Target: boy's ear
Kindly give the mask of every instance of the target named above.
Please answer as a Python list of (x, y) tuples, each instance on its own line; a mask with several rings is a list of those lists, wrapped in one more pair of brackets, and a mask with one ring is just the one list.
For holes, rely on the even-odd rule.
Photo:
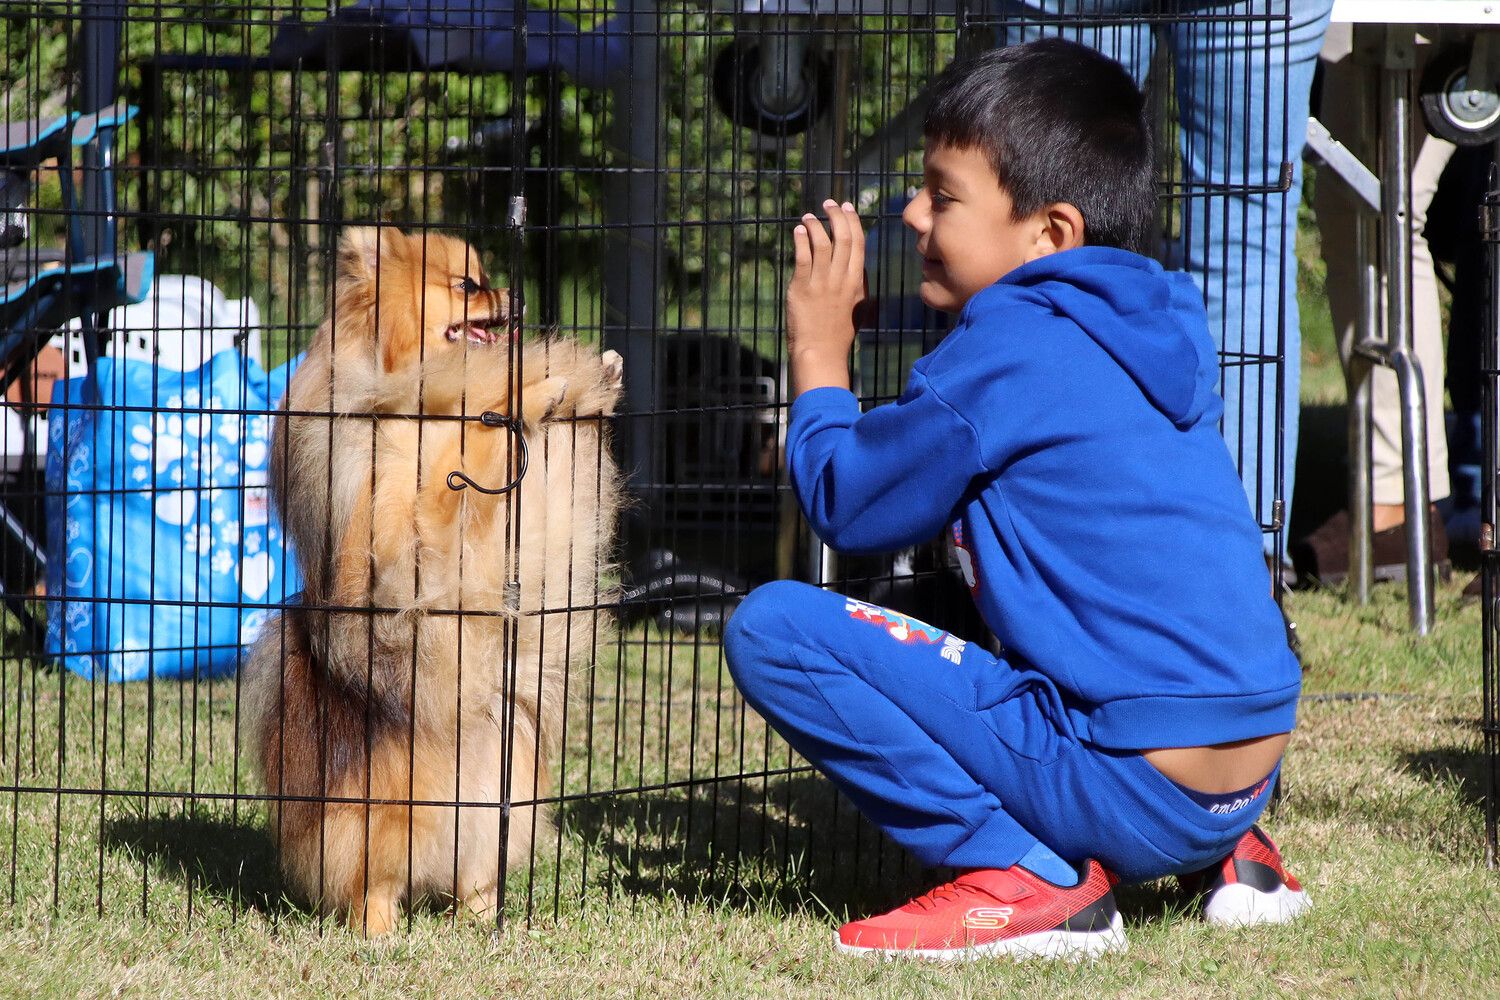
[(1080, 210), (1069, 202), (1055, 202), (1042, 209), (1042, 224), (1034, 253), (1038, 257), (1065, 250), (1081, 247), (1086, 244), (1085, 223)]

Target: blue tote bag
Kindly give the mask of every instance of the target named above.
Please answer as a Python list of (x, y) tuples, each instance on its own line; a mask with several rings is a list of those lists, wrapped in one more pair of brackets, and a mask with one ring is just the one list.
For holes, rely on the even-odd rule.
[(113, 681), (221, 675), (234, 671), (271, 610), (301, 589), (295, 562), (269, 500), (267, 485), (272, 407), (280, 400), (295, 360), (269, 373), (236, 349), (219, 352), (197, 371), (182, 372), (127, 358), (100, 357), (93, 374), (57, 382), (49, 412), (46, 466), (48, 559), (46, 652), (74, 673)]

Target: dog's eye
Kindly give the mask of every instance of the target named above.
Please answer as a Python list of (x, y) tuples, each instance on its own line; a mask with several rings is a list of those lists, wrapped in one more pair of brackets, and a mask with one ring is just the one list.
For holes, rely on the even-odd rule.
[(472, 296), (482, 290), (482, 286), (469, 276), (465, 276), (457, 282), (455, 287), (461, 291), (466, 295)]

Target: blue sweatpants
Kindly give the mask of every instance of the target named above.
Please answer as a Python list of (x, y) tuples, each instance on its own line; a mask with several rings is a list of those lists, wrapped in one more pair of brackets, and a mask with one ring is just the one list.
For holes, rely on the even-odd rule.
[(1270, 793), (1230, 814), (1215, 814), (1189, 797), (1136, 752), (1108, 750), (1076, 739), (1057, 690), (1048, 678), (906, 616), (801, 583), (781, 580), (755, 589), (740, 605), (724, 630), (725, 658), (743, 696), (797, 751), (831, 779), (869, 819), (926, 865), (968, 868), (1010, 868), (1040, 841), (1070, 863), (1093, 858), (1128, 882), (1200, 870), (1225, 857), (1263, 809)]

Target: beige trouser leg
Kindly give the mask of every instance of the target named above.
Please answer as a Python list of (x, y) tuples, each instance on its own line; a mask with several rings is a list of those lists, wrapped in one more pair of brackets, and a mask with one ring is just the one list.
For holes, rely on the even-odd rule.
[[(1455, 147), (1428, 135), (1419, 119), (1413, 122), (1413, 144), (1417, 151), (1412, 173), (1413, 230), (1412, 249), (1413, 346), (1422, 369), (1426, 406), (1430, 493), (1434, 501), (1450, 495), (1444, 413), (1444, 352), (1436, 276), (1428, 245), (1423, 234), (1428, 210), (1440, 176)], [(1327, 296), (1346, 377), (1360, 303), (1357, 267), (1353, 255), (1357, 202), (1344, 184), (1326, 171), (1318, 177), (1314, 198), (1327, 272)], [(1404, 504), (1400, 401), (1396, 378), (1389, 368), (1375, 367), (1372, 384), (1372, 453), (1373, 503), (1384, 505)], [(1372, 67), (1356, 66), (1348, 58), (1325, 63), (1320, 119), (1339, 140), (1374, 170), (1374, 136), (1354, 134), (1357, 102), (1373, 100), (1379, 85)]]

